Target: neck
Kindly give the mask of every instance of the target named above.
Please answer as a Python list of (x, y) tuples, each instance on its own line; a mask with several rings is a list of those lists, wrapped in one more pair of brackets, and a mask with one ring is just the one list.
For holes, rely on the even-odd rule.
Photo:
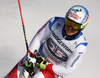
[(75, 37), (79, 35), (80, 31), (79, 30), (76, 34), (72, 35), (68, 35), (66, 34), (66, 30), (64, 28), (64, 32), (69, 39), (74, 39)]

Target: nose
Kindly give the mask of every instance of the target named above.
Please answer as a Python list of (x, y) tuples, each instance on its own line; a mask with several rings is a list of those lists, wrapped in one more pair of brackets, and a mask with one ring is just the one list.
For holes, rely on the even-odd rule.
[(71, 30), (72, 30), (72, 27), (71, 26), (67, 27)]

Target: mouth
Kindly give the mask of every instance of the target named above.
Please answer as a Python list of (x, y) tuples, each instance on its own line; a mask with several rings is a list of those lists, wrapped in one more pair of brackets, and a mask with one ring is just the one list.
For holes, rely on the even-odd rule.
[(65, 31), (67, 35), (71, 35), (70, 36), (75, 34), (79, 31), (75, 31), (70, 27), (67, 28), (66, 26), (65, 29), (67, 31)]
[(72, 29), (68, 28), (67, 29), (67, 33), (73, 33), (74, 31)]

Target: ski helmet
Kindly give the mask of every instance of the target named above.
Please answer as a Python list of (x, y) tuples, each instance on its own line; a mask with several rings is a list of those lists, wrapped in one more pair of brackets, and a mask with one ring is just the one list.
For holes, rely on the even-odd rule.
[(85, 27), (88, 23), (89, 19), (89, 15), (88, 10), (84, 7), (80, 5), (76, 5), (72, 7), (71, 7), (67, 13), (66, 12), (65, 19), (65, 25), (68, 24), (68, 20), (69, 20), (74, 22), (78, 25), (74, 27), (75, 29), (73, 30), (81, 30), (85, 28)]

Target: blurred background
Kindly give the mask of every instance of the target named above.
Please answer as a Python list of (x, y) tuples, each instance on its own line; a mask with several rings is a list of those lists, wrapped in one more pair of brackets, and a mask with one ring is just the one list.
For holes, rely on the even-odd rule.
[[(74, 5), (82, 5), (88, 9), (90, 16), (89, 24), (87, 26), (83, 31), (84, 34), (86, 38), (89, 43), (87, 50), (87, 53), (83, 61), (79, 67), (69, 76), (66, 78), (100, 78), (100, 74), (99, 76), (100, 70), (100, 50), (99, 45), (100, 47), (100, 34), (99, 36), (100, 30), (100, 25), (99, 27), (100, 21), (99, 23), (100, 17), (100, 0), (20, 0), (21, 2), (22, 12), (25, 26), (28, 43), (30, 43), (31, 40), (35, 34), (39, 29), (41, 27), (47, 22), (50, 18), (55, 16), (64, 17), (66, 13), (69, 9), (71, 7)], [(8, 74), (8, 73), (16, 64), (26, 53), (26, 48), (24, 39), (22, 26), (20, 17), (18, 4), (17, 0), (0, 0), (0, 78), (2, 78), (6, 75)]]

